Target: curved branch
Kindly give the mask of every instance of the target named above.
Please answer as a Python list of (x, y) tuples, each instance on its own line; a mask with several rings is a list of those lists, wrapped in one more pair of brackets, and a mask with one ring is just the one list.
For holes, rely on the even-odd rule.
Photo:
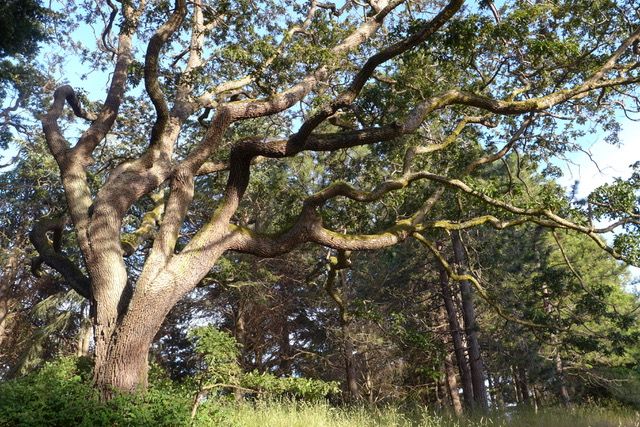
[(90, 155), (111, 129), (115, 121), (124, 96), (129, 66), (132, 59), (132, 35), (137, 25), (139, 16), (142, 12), (142, 3), (139, 9), (133, 9), (128, 2), (122, 2), (123, 12), (126, 22), (121, 28), (118, 38), (118, 45), (116, 55), (116, 62), (107, 95), (102, 108), (91, 125), (81, 136), (74, 148), (84, 162), (90, 162)]
[[(61, 242), (62, 232), (67, 221), (64, 217), (58, 218), (43, 218), (36, 222), (29, 234), (29, 239), (40, 255), (32, 261), (32, 272), (37, 275), (42, 263), (45, 263), (60, 273), (72, 289), (85, 298), (91, 298), (90, 279), (70, 260), (63, 253), (61, 249)], [(47, 236), (47, 232), (53, 232), (53, 242), (50, 242)]]
[[(601, 229), (579, 225), (557, 215), (547, 208), (521, 208), (490, 197), (470, 187), (466, 184), (459, 180), (424, 172), (426, 178), (460, 190), (491, 205), (515, 214), (536, 217), (547, 217), (551, 222), (540, 222), (540, 219), (533, 219), (534, 222), (539, 222), (543, 225), (554, 228), (564, 228), (574, 230), (589, 236), (599, 247), (607, 252), (616, 259), (623, 261), (631, 265), (635, 265), (613, 248), (608, 245), (598, 234), (602, 231), (610, 231), (611, 226)], [(631, 221), (620, 221), (616, 224), (623, 224)]]
[(372, 75), (378, 66), (391, 59), (424, 42), (444, 25), (462, 6), (465, 0), (452, 0), (430, 21), (414, 34), (382, 50), (370, 57), (355, 76), (348, 88), (327, 105), (302, 124), (299, 130), (293, 137), (295, 142), (303, 141), (326, 119), (341, 109), (352, 103), (361, 91), (367, 81)]
[[(301, 100), (315, 88), (322, 80), (326, 78), (332, 69), (336, 67), (339, 61), (334, 61), (336, 65), (320, 67), (304, 78), (299, 83), (280, 93), (273, 95), (267, 99), (235, 101), (227, 104), (230, 112), (235, 120), (260, 117), (277, 113), (286, 110)], [(394, 1), (374, 15), (366, 19), (364, 23), (349, 35), (340, 43), (331, 49), (331, 54), (339, 56), (345, 54), (360, 45), (374, 35), (382, 25), (383, 21), (390, 12), (406, 0)], [(209, 105), (205, 101), (202, 106)]]
[(106, 51), (111, 53), (116, 56), (117, 52), (109, 40), (111, 29), (118, 11), (117, 7), (113, 3), (111, 0), (107, 0), (107, 4), (111, 9), (107, 24), (104, 29), (101, 35), (102, 46)]
[(482, 157), (474, 161), (465, 168), (465, 174), (469, 174), (471, 173), (484, 164), (491, 163), (504, 157), (526, 131), (533, 121), (535, 116), (531, 115), (527, 119), (526, 118), (518, 129), (501, 150), (496, 153)]
[(169, 39), (181, 25), (186, 14), (186, 0), (176, 0), (174, 11), (166, 22), (161, 26), (158, 29), (150, 39), (145, 56), (144, 76), (145, 88), (154, 106), (157, 116), (151, 132), (151, 144), (154, 145), (158, 144), (167, 123), (169, 116), (169, 109), (162, 90), (158, 81), (160, 51)]
[(96, 120), (96, 115), (86, 112), (82, 107), (80, 102), (73, 88), (67, 84), (59, 87), (54, 91), (53, 102), (49, 110), (42, 118), (43, 131), (50, 150), (59, 165), (63, 165), (66, 159), (66, 152), (69, 148), (69, 144), (64, 137), (58, 123), (59, 118), (62, 114), (65, 102), (67, 102), (72, 109), (75, 115), (86, 120)]

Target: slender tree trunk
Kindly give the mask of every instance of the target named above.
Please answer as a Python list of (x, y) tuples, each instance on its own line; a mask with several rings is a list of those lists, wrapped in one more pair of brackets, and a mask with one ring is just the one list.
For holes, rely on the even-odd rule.
[[(443, 333), (442, 342), (445, 354), (444, 361), (444, 369), (447, 388), (451, 403), (451, 404), (456, 415), (460, 416), (463, 410), (459, 392), (459, 387), (455, 370), (455, 364), (452, 353), (449, 349), (450, 344)], [(440, 324), (447, 323), (448, 320), (446, 311), (444, 306), (441, 306), (438, 312), (438, 321)]]
[(90, 344), (93, 333), (90, 319), (84, 318), (81, 325), (80, 329), (78, 333), (77, 343), (76, 350), (76, 356), (81, 357), (88, 357), (89, 355)]
[(534, 410), (536, 414), (540, 408), (542, 407), (542, 401), (541, 394), (539, 388), (535, 385), (533, 385), (532, 389), (534, 401)]
[(495, 383), (496, 388), (495, 395), (496, 401), (496, 405), (498, 409), (504, 409), (505, 405), (504, 398), (504, 379), (500, 377), (499, 376), (496, 380), (496, 385)]
[(292, 355), (290, 339), (290, 332), (288, 316), (288, 302), (290, 297), (287, 286), (282, 286), (281, 293), (281, 303), (283, 306), (280, 316), (281, 331), (280, 332), (280, 350), (279, 348), (280, 357), (279, 370), (282, 375), (291, 375), (292, 363)]
[(526, 370), (523, 366), (518, 366), (516, 374), (516, 380), (518, 385), (518, 389), (520, 393), (521, 401), (525, 405), (530, 403), (530, 394), (527, 375)]
[(454, 348), (454, 352), (462, 383), (463, 393), (463, 397), (466, 407), (470, 409), (474, 407), (473, 388), (470, 369), (466, 354), (460, 325), (458, 319), (457, 309), (452, 296), (448, 275), (444, 268), (440, 265), (440, 285), (449, 326), (449, 330)]
[(349, 325), (341, 325), (341, 329), (343, 337), (343, 354), (345, 366), (345, 371), (349, 400), (358, 400), (360, 397), (360, 392), (357, 380), (357, 374), (354, 357), (354, 347), (349, 328)]
[(347, 291), (347, 282), (344, 271), (340, 270), (338, 273), (342, 286), (343, 291), (342, 298), (342, 304), (340, 308), (340, 324), (342, 335), (345, 366), (347, 384), (349, 392), (349, 398), (354, 401), (360, 399), (360, 392), (357, 380), (357, 374), (354, 355), (355, 353), (355, 347), (353, 343), (353, 339), (351, 333), (351, 320), (348, 315), (347, 310), (348, 303), (346, 299)]
[[(466, 281), (459, 282), (462, 301), (464, 324), (469, 350), (469, 358), (475, 403), (477, 407), (485, 411), (488, 410), (487, 392), (485, 381), (484, 366), (481, 354), (480, 345), (478, 339), (478, 327), (475, 317), (475, 307), (472, 287), (470, 283)], [(458, 231), (452, 232), (452, 240), (454, 252), (454, 260), (459, 273), (463, 274), (467, 272), (466, 264), (467, 262), (463, 244)]]
[(7, 334), (6, 332), (13, 300), (11, 296), (11, 288), (16, 278), (18, 269), (18, 257), (15, 249), (10, 255), (4, 267), (0, 277), (0, 346), (1, 346)]
[(370, 405), (374, 405), (374, 398), (373, 383), (371, 375), (371, 370), (368, 356), (366, 352), (363, 354), (365, 381), (367, 400)]
[[(556, 390), (559, 400), (565, 407), (569, 407), (571, 404), (569, 393), (565, 382), (563, 361), (560, 352), (560, 341), (556, 333), (551, 333), (550, 342), (554, 356), (554, 374), (556, 382)], [(547, 286), (543, 284), (542, 289), (545, 312), (550, 315), (553, 313), (553, 308), (549, 299), (549, 291)]]
[(556, 342), (556, 351), (554, 359), (555, 363), (555, 373), (556, 379), (558, 383), (558, 391), (560, 399), (563, 405), (567, 407), (571, 406), (571, 401), (567, 386), (565, 381), (563, 361), (562, 360), (559, 349), (559, 346)]
[[(234, 336), (240, 347), (238, 355), (238, 363), (241, 369), (245, 370), (247, 357), (246, 354), (247, 350), (246, 341), (246, 325), (245, 320), (246, 310), (242, 295), (240, 295), (238, 299), (237, 307), (234, 311)], [(237, 388), (233, 391), (236, 402), (241, 402), (244, 398), (244, 394), (242, 390)]]
[(447, 352), (445, 357), (444, 364), (445, 371), (448, 390), (452, 405), (454, 411), (456, 415), (461, 416), (463, 411), (462, 404), (459, 394), (459, 387), (455, 371), (453, 358), (451, 353)]

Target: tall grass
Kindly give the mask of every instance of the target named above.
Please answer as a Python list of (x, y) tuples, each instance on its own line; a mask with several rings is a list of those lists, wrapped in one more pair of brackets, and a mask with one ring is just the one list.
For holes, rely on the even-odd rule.
[(259, 402), (252, 404), (230, 405), (219, 409), (218, 415), (221, 425), (239, 427), (408, 427), (566, 427), (640, 427), (640, 413), (627, 409), (590, 406), (578, 406), (572, 409), (552, 408), (541, 410), (536, 413), (528, 410), (509, 413), (493, 413), (489, 415), (460, 418), (435, 413), (425, 409), (406, 411), (391, 406), (382, 408), (372, 409), (360, 407), (349, 407), (337, 408), (324, 403), (305, 403), (285, 401), (276, 402)]

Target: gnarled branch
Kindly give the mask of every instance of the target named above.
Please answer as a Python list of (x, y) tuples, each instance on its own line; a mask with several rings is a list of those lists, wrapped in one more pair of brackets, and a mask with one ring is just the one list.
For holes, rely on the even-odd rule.
[[(37, 276), (43, 262), (60, 273), (72, 289), (85, 298), (91, 298), (90, 279), (62, 252), (61, 245), (62, 233), (67, 221), (66, 217), (46, 217), (37, 221), (29, 234), (29, 239), (40, 255), (32, 260), (32, 272)], [(49, 232), (53, 232), (53, 238), (51, 242), (47, 236)]]

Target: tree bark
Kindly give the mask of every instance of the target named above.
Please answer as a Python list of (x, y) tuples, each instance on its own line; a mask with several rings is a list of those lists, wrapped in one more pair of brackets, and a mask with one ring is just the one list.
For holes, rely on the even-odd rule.
[(462, 330), (458, 320), (458, 315), (456, 306), (453, 299), (449, 282), (449, 277), (445, 268), (438, 263), (440, 276), (440, 286), (448, 321), (449, 329), (453, 345), (456, 362), (462, 383), (464, 404), (469, 409), (474, 408), (473, 387), (470, 369), (463, 341)]
[(13, 300), (11, 293), (11, 288), (17, 276), (19, 259), (16, 249), (9, 256), (7, 261), (3, 267), (2, 275), (0, 277), (0, 345), (2, 345), (6, 335), (7, 326), (10, 316), (10, 312)]
[(526, 370), (523, 366), (518, 366), (516, 374), (516, 381), (518, 386), (519, 394), (520, 392), (521, 403), (526, 405), (530, 403), (530, 394), (527, 375)]
[[(478, 408), (484, 411), (488, 410), (487, 392), (485, 381), (484, 366), (481, 354), (480, 345), (478, 339), (478, 327), (475, 317), (475, 306), (473, 298), (473, 291), (470, 283), (466, 281), (459, 281), (462, 303), (464, 324), (469, 350), (469, 361), (473, 386), (474, 400)], [(467, 269), (466, 264), (467, 262), (464, 247), (458, 230), (452, 232), (452, 240), (455, 264), (459, 274), (466, 274)]]
[[(449, 342), (443, 335), (442, 343), (445, 348), (444, 367), (446, 383), (449, 396), (455, 414), (458, 416), (462, 415), (463, 410), (459, 392), (459, 386), (455, 370), (455, 363), (452, 354), (449, 350)], [(444, 307), (442, 305), (439, 310), (439, 322), (443, 323), (447, 321), (447, 315)]]
[(355, 348), (351, 334), (351, 327), (350, 329), (351, 320), (347, 313), (347, 303), (345, 299), (346, 291), (346, 279), (343, 271), (338, 271), (343, 289), (342, 298), (340, 308), (340, 322), (343, 344), (343, 354), (345, 365), (345, 370), (348, 393), (349, 400), (355, 401), (360, 399), (360, 392), (357, 380), (357, 375), (356, 366), (354, 358)]
[(90, 344), (93, 333), (90, 319), (83, 318), (81, 326), (78, 334), (76, 350), (76, 356), (81, 357), (89, 357)]

